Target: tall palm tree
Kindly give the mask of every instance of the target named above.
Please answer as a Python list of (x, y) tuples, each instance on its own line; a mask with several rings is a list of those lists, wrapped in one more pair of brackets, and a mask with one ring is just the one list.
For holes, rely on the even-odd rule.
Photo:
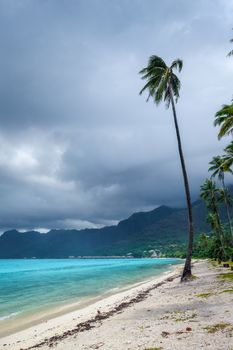
[(148, 92), (147, 102), (151, 97), (157, 105), (162, 101), (164, 101), (168, 109), (171, 103), (172, 108), (179, 153), (183, 176), (187, 205), (188, 210), (189, 232), (189, 236), (187, 254), (181, 280), (184, 281), (192, 276), (191, 271), (191, 262), (193, 247), (193, 238), (194, 234), (193, 225), (193, 219), (190, 192), (188, 178), (185, 163), (182, 147), (175, 105), (179, 97), (180, 81), (173, 71), (177, 69), (179, 73), (182, 70), (183, 62), (179, 59), (174, 60), (170, 66), (166, 65), (163, 59), (154, 55), (149, 58), (148, 65), (139, 72), (142, 75), (142, 79), (147, 81), (145, 85), (140, 92), (140, 96), (146, 89)]
[(233, 173), (229, 166), (227, 164), (224, 158), (225, 157), (217, 156), (215, 158), (214, 156), (212, 160), (209, 164), (211, 165), (209, 169), (212, 173), (212, 177), (218, 176), (218, 178), (221, 182), (223, 187), (223, 197), (227, 213), (228, 220), (230, 231), (233, 238), (233, 234), (231, 220), (229, 205), (228, 196), (227, 190), (225, 184), (225, 172), (230, 172), (231, 174)]
[(223, 136), (233, 134), (233, 103), (229, 105), (223, 105), (221, 109), (215, 114), (215, 118), (214, 125), (217, 126), (217, 125), (220, 126), (220, 130), (218, 134), (218, 138), (221, 139)]

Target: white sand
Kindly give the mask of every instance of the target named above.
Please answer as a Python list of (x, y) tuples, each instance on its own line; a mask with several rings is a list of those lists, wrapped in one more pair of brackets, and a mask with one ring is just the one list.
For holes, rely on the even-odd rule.
[[(172, 350), (196, 350), (200, 349), (217, 350), (233, 350), (233, 293), (222, 291), (233, 289), (232, 281), (218, 279), (216, 275), (227, 270), (222, 268), (214, 268), (204, 261), (195, 264), (193, 271), (198, 278), (191, 282), (181, 283), (178, 277), (171, 282), (167, 282), (157, 288), (153, 289), (145, 299), (126, 308), (107, 319), (93, 323), (95, 327), (87, 331), (68, 336), (61, 340), (51, 342), (56, 350), (80, 350), (84, 349), (119, 350), (132, 350), (139, 349), (143, 350), (152, 348)], [(0, 349), (15, 350), (25, 349), (55, 335), (61, 335), (66, 331), (74, 329), (78, 323), (85, 321), (95, 316), (98, 309), (102, 313), (107, 312), (123, 301), (128, 301), (143, 291), (167, 278), (167, 275), (102, 300), (87, 307), (50, 320), (4, 338), (0, 339)], [(206, 297), (199, 297), (198, 293), (211, 293)], [(44, 350), (50, 347), (46, 344), (38, 348)], [(209, 333), (205, 327), (212, 327), (213, 333)], [(177, 271), (172, 271), (169, 276), (177, 275)], [(215, 325), (220, 324), (220, 329)]]

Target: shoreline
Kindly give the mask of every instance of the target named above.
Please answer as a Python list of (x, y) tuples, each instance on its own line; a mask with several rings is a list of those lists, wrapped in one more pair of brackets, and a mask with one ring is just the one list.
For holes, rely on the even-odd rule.
[[(77, 321), (81, 324), (81, 328), (85, 327), (84, 323), (97, 322), (104, 317), (99, 314), (106, 314), (104, 318), (108, 318), (121, 309), (129, 306), (132, 301), (136, 302), (137, 296), (140, 302), (143, 296), (146, 296), (151, 290), (156, 288), (172, 279), (176, 278), (180, 275), (180, 271), (183, 266), (179, 265), (174, 265), (167, 271), (154, 277), (121, 288), (114, 292), (107, 291), (106, 293), (81, 304), (79, 303), (72, 304), (64, 309), (56, 312), (49, 316), (41, 318), (40, 320), (33, 321), (21, 326), (16, 330), (4, 335), (0, 339), (0, 347), (13, 350), (24, 349), (34, 346), (39, 343), (43, 343), (46, 337), (46, 342), (54, 341), (54, 334), (63, 339), (73, 332), (75, 333), (81, 331), (77, 329)], [(19, 339), (25, 339), (22, 341)]]
[(34, 310), (30, 310), (23, 314), (19, 313), (13, 313), (14, 317), (10, 317), (6, 316), (6, 318), (0, 321), (0, 339), (39, 324), (75, 311), (77, 311), (110, 297), (125, 291), (128, 291), (148, 282), (154, 281), (157, 278), (164, 276), (172, 271), (181, 265), (181, 262), (176, 264), (171, 264), (166, 271), (160, 272), (153, 276), (144, 276), (144, 278), (137, 281), (132, 281), (123, 285), (109, 289), (98, 295), (86, 296), (79, 298), (75, 298), (62, 302), (52, 305), (44, 306), (40, 309)]

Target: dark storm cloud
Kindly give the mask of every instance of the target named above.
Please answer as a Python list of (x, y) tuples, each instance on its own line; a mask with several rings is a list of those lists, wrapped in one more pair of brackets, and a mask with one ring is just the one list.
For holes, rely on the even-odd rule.
[(177, 107), (187, 164), (190, 175), (193, 199), (197, 199), (199, 186), (207, 175), (208, 161), (222, 150), (228, 139), (219, 143), (216, 137), (217, 131), (212, 126), (214, 113), (224, 103), (228, 103), (232, 96), (232, 84), (233, 62), (225, 57), (230, 48), (229, 40), (231, 36), (233, 1), (225, 0), (171, 1), (156, 2), (151, 0), (82, 0), (76, 1), (34, 0), (0, 0), (0, 187), (1, 193), (0, 216), (1, 229), (15, 227), (21, 229), (63, 227), (92, 227), (96, 225), (111, 224), (137, 210), (151, 209), (160, 204), (184, 205), (183, 187), (171, 112), (162, 107), (156, 108), (152, 102), (145, 104), (146, 95), (140, 98), (138, 93), (142, 85), (138, 72), (146, 63), (150, 54), (159, 54), (168, 62), (177, 57), (184, 58), (184, 67), (181, 77), (182, 84), (181, 97)]

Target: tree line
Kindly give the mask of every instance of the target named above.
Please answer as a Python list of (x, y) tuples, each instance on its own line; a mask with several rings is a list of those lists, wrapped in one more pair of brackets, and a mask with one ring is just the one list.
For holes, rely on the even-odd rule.
[[(233, 161), (233, 141), (231, 141), (229, 145), (223, 149), (224, 153), (213, 157), (209, 164), (209, 171), (211, 174), (210, 178), (205, 180), (205, 181), (201, 187), (200, 197), (205, 201), (208, 212), (207, 220), (211, 227), (212, 231), (211, 236), (205, 234), (201, 234), (198, 244), (200, 250), (199, 255), (205, 255), (218, 260), (218, 261), (227, 260), (233, 260), (233, 232), (231, 216), (232, 199), (231, 194), (225, 184), (225, 174), (229, 173), (232, 177), (233, 173), (232, 169)], [(230, 104), (225, 104), (215, 115), (214, 125), (219, 127), (218, 140), (226, 136), (233, 135), (233, 99)], [(227, 224), (224, 225), (221, 221), (219, 212), (219, 208), (222, 204), (225, 206), (227, 217)], [(228, 53), (229, 57), (233, 55), (233, 50)], [(217, 177), (218, 184), (214, 181)]]

